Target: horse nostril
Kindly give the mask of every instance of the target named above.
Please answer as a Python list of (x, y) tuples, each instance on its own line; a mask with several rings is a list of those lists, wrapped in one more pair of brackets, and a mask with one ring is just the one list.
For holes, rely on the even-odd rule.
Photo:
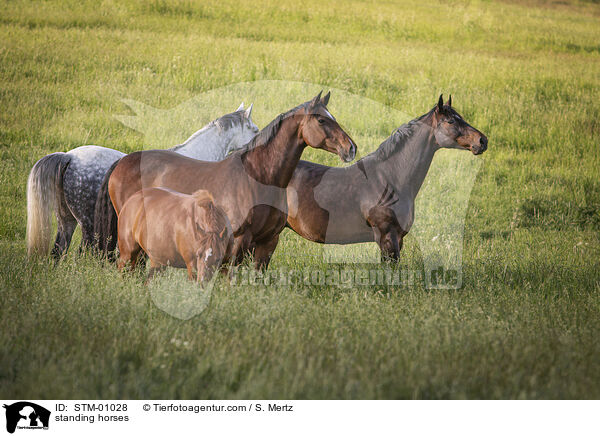
[(351, 144), (349, 152), (351, 159), (352, 160), (353, 160), (356, 154), (356, 149), (357, 149), (355, 144), (351, 141)]

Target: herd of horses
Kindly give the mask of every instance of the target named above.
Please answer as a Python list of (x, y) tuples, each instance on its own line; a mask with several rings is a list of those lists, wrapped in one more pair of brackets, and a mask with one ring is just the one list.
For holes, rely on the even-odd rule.
[(468, 150), (477, 155), (487, 150), (487, 136), (468, 124), (452, 107), (451, 96), (445, 104), (442, 96), (429, 112), (397, 128), (375, 151), (347, 167), (335, 168), (300, 160), (306, 146), (335, 153), (345, 162), (352, 162), (358, 147), (327, 109), (330, 93), (322, 97), (320, 92), (316, 97), (278, 116), (261, 131), (251, 120), (252, 106), (245, 110), (243, 103), (237, 110), (210, 123), (183, 143), (168, 150), (139, 151), (126, 155), (116, 150), (95, 146), (83, 146), (66, 153), (52, 153), (39, 160), (30, 171), (27, 190), (27, 247), (29, 255), (47, 255), (50, 248), (52, 211), (57, 215), (57, 234), (51, 253), (58, 261), (66, 252), (78, 223), (82, 231), (82, 245), (112, 259), (118, 245), (118, 267), (135, 266), (142, 251), (150, 260), (150, 277), (167, 265), (187, 268), (189, 278), (201, 281), (208, 278), (223, 265), (239, 265), (247, 254), (252, 254), (256, 269), (266, 269), (283, 230), (286, 226), (308, 240), (320, 243), (345, 244), (376, 241), (385, 260), (398, 260), (403, 238), (413, 225), (415, 200), (437, 149), (446, 148)]

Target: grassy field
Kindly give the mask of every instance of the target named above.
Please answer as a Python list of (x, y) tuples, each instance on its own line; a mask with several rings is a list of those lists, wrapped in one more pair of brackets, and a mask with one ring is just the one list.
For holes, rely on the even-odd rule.
[[(12, 398), (600, 398), (600, 35), (600, 5), (592, 3), (531, 1), (527, 5), (491, 1), (321, 2), (261, 1), (245, 2), (90, 2), (64, 1), (56, 2), (0, 1), (0, 396)], [(453, 94), (454, 106), (490, 139), (470, 200), (465, 229), (463, 259), (464, 284), (460, 290), (428, 290), (419, 280), (409, 286), (340, 287), (312, 284), (235, 286), (219, 281), (206, 312), (184, 322), (156, 308), (140, 275), (127, 276), (76, 249), (56, 268), (48, 261), (28, 262), (25, 254), (26, 182), (30, 167), (43, 155), (93, 143), (128, 152), (148, 147), (148, 137), (121, 124), (114, 115), (133, 114), (121, 99), (132, 99), (166, 111), (220, 86), (268, 79), (311, 82), (373, 100), (404, 114), (401, 121), (360, 116), (337, 106), (335, 92), (330, 107), (358, 143), (361, 156), (374, 149), (397, 125), (430, 109), (440, 93)], [(272, 263), (272, 269), (324, 270), (321, 248), (285, 231)], [(180, 140), (246, 97), (239, 95), (211, 113), (198, 113), (178, 134)], [(408, 236), (398, 269), (420, 269), (423, 263), (418, 245)], [(255, 101), (254, 119), (261, 128), (277, 114), (272, 111), (286, 96), (273, 95), (274, 102)], [(340, 166), (333, 156), (311, 151), (305, 158)]]

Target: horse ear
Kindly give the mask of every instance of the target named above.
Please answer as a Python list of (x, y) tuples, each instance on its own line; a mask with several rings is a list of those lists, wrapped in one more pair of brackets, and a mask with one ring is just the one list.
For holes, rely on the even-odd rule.
[(443, 94), (441, 94), (439, 98), (437, 107), (439, 112), (442, 112), (444, 103), (443, 102)]
[(450, 108), (452, 105), (452, 97), (450, 93), (449, 98), (447, 102), (447, 104)]
[(330, 98), (330, 91), (321, 99), (321, 103), (326, 106), (327, 106), (328, 103)]
[(253, 103), (251, 103), (251, 105), (245, 111), (245, 112), (244, 116), (249, 119), (250, 119), (251, 114), (253, 107)]
[(311, 106), (315, 106), (319, 102), (321, 98), (322, 90), (321, 90), (318, 95), (313, 98), (311, 102)]
[(235, 112), (241, 111), (244, 110), (244, 102), (242, 102), (238, 108), (237, 108)]

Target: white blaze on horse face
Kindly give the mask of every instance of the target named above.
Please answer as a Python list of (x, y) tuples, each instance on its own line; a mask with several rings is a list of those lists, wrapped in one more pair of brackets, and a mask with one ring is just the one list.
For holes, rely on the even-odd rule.
[(204, 262), (207, 262), (210, 256), (211, 258), (212, 254), (212, 248), (208, 248), (205, 252), (205, 255)]

